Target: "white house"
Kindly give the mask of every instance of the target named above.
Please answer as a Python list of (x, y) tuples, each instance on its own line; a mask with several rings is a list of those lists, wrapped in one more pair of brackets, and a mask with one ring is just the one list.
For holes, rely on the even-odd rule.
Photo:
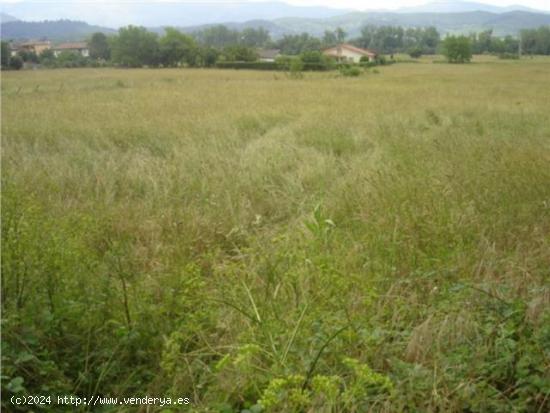
[(56, 58), (61, 53), (65, 51), (81, 54), (84, 58), (89, 56), (89, 49), (87, 43), (83, 42), (73, 42), (71, 43), (63, 43), (53, 48)]
[(274, 62), (277, 57), (280, 56), (280, 50), (278, 49), (258, 49), (257, 51), (259, 60), (265, 62)]
[(377, 57), (377, 53), (366, 49), (359, 48), (349, 44), (341, 44), (334, 47), (324, 50), (323, 53), (325, 55), (336, 59), (339, 61), (344, 61), (358, 63), (363, 56), (367, 56), (369, 61), (373, 61)]

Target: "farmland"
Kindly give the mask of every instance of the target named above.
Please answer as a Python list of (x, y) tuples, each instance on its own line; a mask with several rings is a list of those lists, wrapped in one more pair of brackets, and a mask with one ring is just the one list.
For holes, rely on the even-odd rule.
[[(163, 411), (258, 412), (544, 412), (550, 407), (550, 58), (511, 61), (477, 57), (468, 65), (435, 64), (427, 56), (419, 62), (380, 67), (357, 78), (343, 78), (335, 72), (307, 73), (299, 80), (279, 72), (190, 69), (87, 69), (22, 71), (2, 74), (2, 323), (3, 406), (13, 410), (3, 395), (23, 394), (190, 397), (191, 405)], [(134, 408), (105, 407), (101, 411), (138, 411)]]

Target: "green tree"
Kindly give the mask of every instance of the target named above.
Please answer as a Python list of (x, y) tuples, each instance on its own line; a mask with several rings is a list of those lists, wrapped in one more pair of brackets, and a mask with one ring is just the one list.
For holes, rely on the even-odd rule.
[(10, 55), (9, 45), (6, 41), (1, 41), (1, 56), (0, 54), (1, 62), (1, 68), (3, 69), (7, 67), (8, 67)]
[(435, 53), (438, 46), (440, 42), (440, 35), (436, 28), (432, 26), (423, 29), (419, 29), (420, 31), (420, 45), (423, 49), (425, 53), (431, 54)]
[(68, 68), (81, 67), (86, 65), (87, 59), (79, 53), (70, 51), (62, 51), (57, 58), (57, 62), (59, 66)]
[(200, 60), (199, 65), (205, 67), (213, 67), (216, 63), (220, 54), (218, 50), (214, 48), (210, 47), (203, 47), (198, 50), (198, 57)]
[(291, 59), (289, 66), (289, 74), (291, 78), (298, 79), (303, 77), (303, 74), (304, 64), (300, 57), (296, 57)]
[(231, 46), (224, 49), (223, 53), (225, 60), (230, 61), (256, 61), (258, 58), (256, 51), (250, 48), (242, 46)]
[(522, 30), (520, 33), (521, 47), (524, 53), (531, 54), (550, 55), (550, 26), (543, 26), (537, 29)]
[(11, 69), (18, 70), (22, 68), (23, 66), (23, 59), (18, 55), (14, 56), (9, 59), (9, 66)]
[(52, 49), (45, 49), (39, 56), (39, 61), (41, 65), (48, 67), (54, 67), (56, 64), (56, 57)]
[(330, 69), (333, 65), (333, 60), (330, 58), (324, 55), (319, 51), (305, 51), (300, 55), (300, 59), (303, 63), (303, 70), (326, 70)]
[(325, 30), (322, 41), (323, 45), (323, 47), (331, 47), (335, 46), (338, 42), (337, 36), (334, 32), (329, 30)]
[(223, 48), (231, 45), (235, 45), (239, 44), (240, 34), (238, 31), (228, 29), (225, 25), (217, 25), (215, 26), (209, 27), (196, 33), (195, 32), (195, 37), (199, 43), (203, 45), (208, 46), (219, 48)]
[(17, 53), (24, 63), (25, 62), (38, 63), (38, 57), (36, 53), (37, 52), (31, 51), (21, 50)]
[(386, 26), (366, 26), (362, 28), (360, 37), (352, 42), (361, 47), (374, 49), (382, 53), (386, 53), (407, 52), (413, 49), (421, 49), (423, 54), (434, 54), (440, 42), (440, 37), (439, 33), (435, 27), (417, 28), (412, 28), (404, 29), (400, 27)]
[(472, 52), (471, 43), (469, 38), (465, 36), (449, 36), (444, 39), (443, 43), (443, 47), (442, 51), (445, 56), (450, 63), (462, 63), (469, 62), (472, 56)]
[(111, 51), (107, 36), (103, 33), (97, 32), (92, 35), (88, 44), (91, 58), (95, 59), (110, 60)]
[(240, 44), (247, 47), (263, 47), (271, 41), (270, 36), (268, 31), (261, 27), (257, 29), (252, 28), (248, 28), (244, 29), (240, 35)]
[(183, 62), (184, 61), (192, 65), (195, 63), (196, 45), (193, 38), (173, 28), (166, 28), (164, 36), (160, 38), (159, 42), (160, 62), (164, 65), (174, 67)]
[(154, 66), (158, 64), (159, 48), (157, 35), (148, 31), (143, 27), (130, 26), (119, 29), (118, 35), (112, 38), (112, 60), (117, 64), (128, 67), (140, 67), (144, 65)]
[(502, 40), (503, 44), (503, 51), (509, 53), (517, 53), (519, 49), (519, 40), (509, 35)]
[(479, 33), (477, 37), (477, 43), (476, 41), (477, 50), (476, 51), (476, 47), (473, 47), (474, 51), (474, 52), (479, 53), (489, 52), (491, 51), (491, 47), (493, 42), (492, 29), (491, 29)]
[(276, 47), (281, 50), (282, 54), (291, 55), (297, 55), (303, 52), (308, 51), (321, 50), (321, 40), (312, 36), (307, 33), (303, 33), (298, 35), (286, 35), (277, 41)]
[(415, 58), (420, 58), (422, 55), (422, 50), (420, 47), (416, 46), (416, 47), (411, 48), (408, 53), (410, 57)]
[(345, 40), (347, 36), (347, 34), (341, 27), (337, 27), (337, 28), (335, 31), (335, 35), (338, 42), (339, 43), (343, 43)]

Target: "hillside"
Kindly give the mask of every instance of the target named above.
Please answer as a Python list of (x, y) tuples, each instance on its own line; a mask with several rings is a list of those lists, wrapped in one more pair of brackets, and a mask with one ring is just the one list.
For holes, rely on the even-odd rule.
[(436, 1), (417, 6), (409, 7), (405, 7), (397, 10), (398, 12), (405, 13), (461, 13), (475, 11), (483, 11), (495, 13), (503, 13), (513, 11), (518, 11), (541, 12), (541, 11), (520, 5), (502, 6), (467, 1), (447, 0), (443, 0), (441, 1)]
[(19, 40), (26, 39), (35, 39), (46, 38), (52, 40), (80, 40), (85, 38), (95, 32), (114, 33), (115, 30), (103, 27), (93, 25), (80, 21), (59, 20), (55, 21), (33, 22), (15, 21), (11, 21), (1, 24), (2, 38), (7, 39)]
[(131, 24), (148, 27), (177, 26), (190, 26), (202, 24), (213, 24), (226, 21), (241, 22), (260, 19), (265, 20), (286, 17), (315, 18), (326, 18), (347, 13), (351, 9), (322, 7), (304, 7), (296, 6), (277, 1), (249, 2), (156, 2), (104, 2), (100, 4), (92, 2), (40, 3), (39, 7), (33, 1), (21, 1), (19, 2), (2, 4), (3, 11), (26, 21), (37, 21), (62, 19), (77, 20), (83, 20), (93, 24), (115, 28)]
[(0, 13), (0, 21), (1, 23), (5, 23), (18, 20), (17, 18), (11, 15), (4, 13)]
[[(340, 26), (346, 31), (349, 37), (356, 37), (365, 25), (383, 26), (387, 25), (407, 27), (419, 27), (434, 26), (442, 33), (469, 33), (492, 29), (497, 36), (516, 35), (522, 29), (534, 28), (550, 24), (550, 15), (542, 12), (513, 11), (501, 13), (482, 11), (471, 11), (467, 12), (438, 13), (388, 12), (355, 12), (324, 18), (287, 17), (270, 20), (260, 18), (247, 20), (243, 22), (228, 20), (222, 23), (232, 29), (239, 30), (262, 27), (268, 30), (273, 38), (277, 39), (286, 34), (293, 34), (305, 32), (317, 36), (322, 36), (325, 30), (333, 30)], [(47, 38), (53, 40), (77, 40), (85, 38), (94, 32), (114, 33), (115, 29), (89, 24), (82, 21), (62, 20), (35, 22), (16, 21), (3, 22), (1, 26), (3, 39), (26, 39)], [(200, 25), (177, 25), (184, 32), (194, 32), (219, 23), (211, 23)], [(162, 32), (164, 24), (156, 26), (149, 26), (151, 31)]]
[[(521, 29), (538, 27), (542, 25), (550, 25), (550, 14), (515, 11), (503, 13), (496, 13), (481, 11), (460, 13), (406, 13), (384, 12), (356, 12), (324, 19), (285, 18), (273, 20), (269, 28), (274, 38), (282, 34), (307, 32), (313, 35), (319, 36), (323, 34), (325, 30), (333, 30), (338, 27), (342, 27), (350, 37), (357, 36), (364, 25), (372, 25), (379, 26), (388, 25), (408, 27), (417, 27), (434, 26), (442, 33), (466, 33), (490, 29), (492, 29), (497, 36), (516, 35)], [(245, 28), (248, 23), (232, 24), (235, 29)]]

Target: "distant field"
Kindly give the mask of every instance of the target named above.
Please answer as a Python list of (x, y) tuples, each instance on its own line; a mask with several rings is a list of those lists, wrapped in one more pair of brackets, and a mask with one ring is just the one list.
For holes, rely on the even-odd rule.
[[(299, 81), (276, 72), (217, 70), (145, 70), (86, 69), (2, 72), (2, 403), (6, 411), (17, 411), (7, 398), (14, 394), (190, 397), (191, 406), (154, 408), (158, 412), (547, 412), (550, 405), (550, 58), (507, 61), (479, 57), (470, 65), (430, 64), (436, 57), (422, 57), (423, 64), (405, 63), (380, 67), (352, 80), (333, 73), (308, 73)], [(102, 411), (135, 412), (138, 407), (104, 406)]]

